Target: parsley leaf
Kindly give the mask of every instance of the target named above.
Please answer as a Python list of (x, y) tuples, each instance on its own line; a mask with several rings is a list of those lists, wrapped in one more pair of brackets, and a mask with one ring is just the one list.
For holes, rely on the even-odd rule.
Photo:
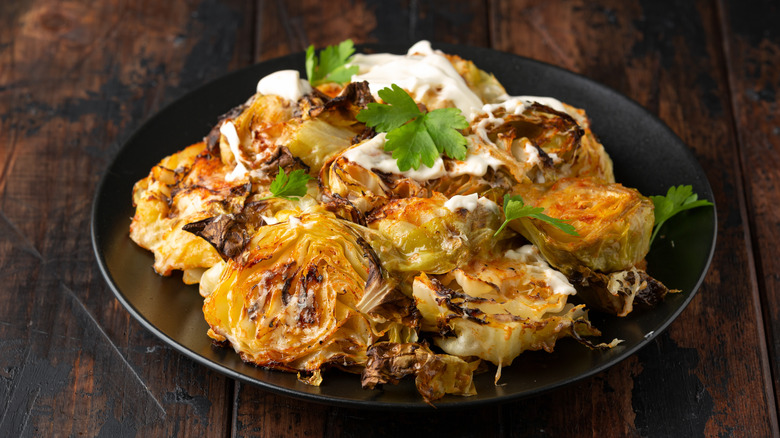
[(389, 132), (400, 127), (409, 121), (423, 114), (418, 107), (412, 97), (396, 84), (392, 84), (390, 88), (384, 88), (378, 91), (378, 95), (386, 104), (372, 102), (367, 105), (367, 109), (360, 111), (356, 117), (357, 120), (365, 123), (379, 132)]
[(358, 66), (346, 66), (355, 50), (352, 40), (348, 39), (335, 46), (329, 46), (319, 52), (319, 57), (315, 53), (314, 45), (309, 46), (306, 52), (306, 59), (305, 63), (307, 76), (311, 85), (316, 86), (325, 83), (333, 82), (342, 84), (349, 81), (352, 75), (358, 72)]
[(269, 189), (273, 196), (265, 197), (259, 200), (267, 200), (275, 197), (290, 200), (304, 196), (307, 192), (307, 184), (311, 177), (303, 170), (299, 169), (293, 170), (288, 176), (281, 167), (279, 167), (279, 172), (274, 180), (270, 185)]
[(440, 154), (430, 134), (424, 126), (424, 119), (419, 117), (401, 126), (388, 132), (385, 145), (385, 150), (392, 151), (392, 157), (397, 160), (398, 170), (405, 171), (411, 168), (418, 169), (421, 162), (431, 169), (433, 167), (436, 159)]
[(425, 118), (425, 124), (426, 128), (441, 153), (442, 148), (445, 154), (450, 157), (457, 160), (465, 160), (467, 148), (466, 147), (467, 142), (464, 136), (456, 130), (468, 128), (469, 124), (467, 120), (461, 115), (461, 111), (456, 108), (441, 108), (428, 113)]
[(388, 88), (384, 88), (377, 93), (385, 103), (370, 102), (366, 109), (360, 111), (356, 118), (377, 131), (387, 133), (385, 150), (393, 152), (392, 157), (396, 159), (399, 170), (406, 171), (411, 168), (418, 169), (421, 163), (432, 168), (436, 159), (443, 153), (452, 158), (460, 160), (466, 159), (467, 141), (458, 130), (468, 128), (468, 122), (458, 108), (442, 108), (427, 112), (422, 112), (409, 94), (397, 85), (393, 84)]
[(542, 213), (544, 209), (540, 207), (535, 207), (525, 204), (520, 195), (510, 196), (508, 194), (504, 196), (504, 206), (505, 220), (499, 229), (495, 232), (494, 236), (497, 236), (511, 220), (525, 217), (529, 217), (546, 222), (560, 229), (566, 233), (571, 235), (578, 236), (578, 234), (573, 226), (564, 220), (553, 218)]
[(711, 202), (706, 200), (698, 200), (698, 195), (693, 192), (691, 185), (682, 185), (678, 186), (673, 186), (669, 188), (666, 196), (650, 196), (655, 206), (655, 226), (650, 241), (651, 245), (663, 224), (670, 218), (680, 212), (690, 209), (702, 206), (710, 206), (715, 205)]

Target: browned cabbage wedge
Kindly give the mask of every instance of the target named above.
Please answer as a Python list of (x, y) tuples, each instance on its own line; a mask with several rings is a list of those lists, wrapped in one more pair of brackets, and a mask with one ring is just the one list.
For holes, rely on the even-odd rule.
[(569, 166), (561, 166), (555, 169), (553, 173), (547, 175), (548, 182), (567, 177), (589, 177), (604, 183), (614, 183), (613, 163), (603, 146), (592, 132), (590, 128), (590, 122), (587, 118), (582, 110), (571, 108), (571, 111), (578, 111), (582, 112), (582, 119), (578, 123), (583, 127), (584, 133), (574, 158)]
[(317, 119), (311, 119), (298, 124), (291, 134), (291, 139), (287, 146), (293, 155), (300, 158), (311, 170), (316, 175), (327, 159), (350, 147), (352, 138), (357, 134), (349, 128), (334, 126), (325, 121)]
[(618, 184), (604, 184), (590, 178), (565, 178), (548, 187), (538, 186), (518, 186), (518, 190), (527, 204), (543, 208), (546, 215), (568, 221), (576, 229), (577, 236), (570, 235), (548, 223), (527, 217), (511, 221), (510, 226), (536, 245), (551, 265), (569, 275), (581, 265), (595, 271), (611, 272), (629, 269), (642, 261), (649, 250), (649, 241), (654, 221), (653, 203), (637, 191)]
[(306, 164), (314, 175), (318, 174), (323, 164), (335, 155), (346, 149), (367, 130), (364, 124), (356, 120), (357, 113), (365, 108), (367, 104), (374, 101), (366, 82), (348, 84), (338, 95), (332, 98), (322, 93), (316, 91), (301, 100), (300, 105), (301, 120), (289, 134), (289, 140), (286, 144), (292, 153)]
[(568, 336), (582, 337), (599, 335), (599, 331), (589, 325), (584, 305), (575, 306), (567, 302), (567, 297), (576, 291), (562, 274), (551, 269), (533, 246), (528, 245), (516, 251), (507, 251), (504, 256), (485, 261), (476, 261), (445, 276), (429, 276), (422, 274), (415, 278), (413, 289), (414, 298), (423, 318), (421, 329), (441, 334), (434, 342), (446, 352), (458, 356), (476, 356), (500, 366), (508, 365), (525, 350), (541, 350), (552, 351), (557, 339)]
[(459, 195), (469, 195), (475, 193), (501, 203), (504, 194), (511, 193), (514, 186), (523, 183), (532, 183), (526, 175), (528, 168), (521, 166), (511, 154), (492, 145), (482, 143), (478, 137), (470, 134), (467, 155), (465, 160), (457, 160), (447, 157), (443, 157), (446, 174), (441, 177), (427, 181), (423, 186), (434, 192), (439, 192), (448, 197)]
[(154, 268), (160, 275), (168, 275), (174, 270), (185, 270), (184, 280), (188, 283), (196, 283), (202, 270), (210, 267), (220, 261), (220, 255), (207, 242), (181, 229), (186, 224), (229, 212), (234, 208), (240, 208), (249, 194), (251, 186), (247, 184), (232, 184), (225, 181), (225, 175), (229, 170), (217, 156), (208, 153), (205, 143), (198, 143), (164, 159), (152, 169), (149, 175), (135, 184), (133, 191), (133, 202), (136, 208), (130, 228), (130, 238), (140, 246), (153, 252), (155, 257)]
[[(557, 111), (547, 106), (535, 102), (522, 105), (522, 111), (508, 113), (504, 107), (498, 106), (490, 114), (485, 113), (475, 118), (471, 124), (471, 132), (487, 144), (492, 145), (513, 157), (515, 164), (519, 169), (513, 173), (518, 173), (528, 177), (537, 182), (544, 182), (545, 169), (551, 171), (556, 167), (572, 161), (581, 142), (583, 131), (574, 118), (563, 112)], [(541, 173), (531, 172), (541, 168)], [(520, 175), (515, 176), (520, 181)]]
[(619, 316), (627, 316), (636, 307), (651, 308), (663, 300), (667, 293), (672, 292), (663, 284), (649, 275), (643, 270), (633, 267), (627, 270), (614, 272), (607, 274), (592, 271), (582, 266), (570, 275), (570, 279), (578, 292), (578, 297), (587, 303), (591, 308)]
[(260, 186), (253, 191), (258, 193), (262, 190), (267, 190), (271, 183), (278, 174), (280, 168), (288, 175), (295, 170), (302, 170), (309, 173), (310, 169), (302, 160), (292, 154), (288, 148), (284, 146), (279, 146), (272, 155), (267, 156), (265, 160), (254, 163), (254, 167), (249, 174), (249, 178), (253, 185)]
[(291, 199), (253, 195), (247, 198), (243, 206), (232, 209), (236, 213), (227, 213), (204, 219), (184, 225), (182, 229), (198, 236), (209, 242), (219, 253), (223, 259), (233, 258), (241, 254), (248, 243), (259, 227), (284, 222), (293, 217), (298, 217), (304, 214), (325, 213), (333, 213), (338, 217), (355, 222), (353, 217), (349, 217), (350, 211), (341, 211), (336, 203), (319, 203), (315, 198), (316, 191), (310, 188), (314, 193)]
[(433, 353), (427, 346), (417, 343), (406, 343), (380, 342), (370, 347), (368, 351), (368, 360), (365, 368), (362, 373), (362, 386), (369, 389), (373, 389), (378, 385), (389, 383), (396, 384), (406, 376), (415, 376), (415, 383), (418, 391), (427, 403), (437, 400), (447, 394), (467, 396), (475, 395), (476, 391), (473, 381), (473, 374), (479, 364), (479, 360), (467, 362), (460, 358), (450, 355)]
[(493, 233), (501, 226), (500, 210), (496, 204), (482, 197), (478, 203), (476, 195), (471, 195), (474, 199), (472, 209), (453, 207), (446, 207), (448, 199), (438, 193), (430, 198), (408, 198), (392, 200), (367, 218), (368, 226), (392, 242), (393, 248), (378, 248), (377, 250), (386, 268), (391, 271), (410, 272), (444, 273), (464, 264), (471, 258), (482, 253), (490, 251), (508, 236), (502, 233), (496, 238)]
[[(381, 147), (383, 139), (378, 136), (361, 142), (341, 153), (324, 165), (319, 178), (324, 195), (329, 198), (337, 196), (347, 200), (363, 213), (368, 213), (382, 206), (391, 199), (417, 197), (429, 197), (436, 191), (448, 196), (478, 194), (498, 201), (519, 182), (530, 183), (522, 171), (514, 172), (514, 157), (494, 146), (487, 146), (477, 142), (470, 142), (467, 157), (462, 161), (446, 157), (432, 169), (423, 166), (421, 171), (402, 172), (388, 162), (395, 162)], [(375, 167), (368, 166), (364, 162), (374, 160)]]
[(543, 176), (548, 184), (559, 179), (569, 177), (590, 177), (605, 183), (614, 183), (613, 163), (603, 146), (592, 132), (590, 121), (585, 111), (562, 102), (559, 102), (565, 113), (572, 117), (581, 129), (583, 134), (580, 140), (580, 144), (573, 157), (556, 166), (543, 168)]
[(359, 303), (381, 277), (377, 275), (376, 257), (369, 256), (370, 248), (348, 223), (328, 215), (313, 214), (291, 219), (284, 223), (259, 228), (244, 252), (223, 264), (221, 273), (207, 273), (211, 277), (220, 277), (217, 286), (205, 299), (203, 309), (206, 320), (210, 324), (209, 336), (219, 342), (227, 342), (240, 354), (243, 360), (271, 368), (312, 372), (327, 364), (348, 368), (365, 365), (367, 348), (381, 334), (374, 331), (369, 317), (357, 310)]
[(293, 126), (296, 104), (276, 95), (263, 95), (257, 94), (235, 119), (222, 121), (233, 123), (239, 142), (237, 149), (238, 158), (225, 135), (220, 136), (220, 151), (223, 162), (228, 163), (234, 166), (240, 163), (247, 169), (253, 169), (273, 158), (276, 153), (280, 143), (288, 135), (287, 131)]
[(310, 100), (311, 106), (309, 110), (305, 111), (302, 105), (303, 117), (317, 118), (321, 119), (335, 126), (348, 127), (359, 132), (364, 128), (364, 124), (356, 120), (357, 113), (366, 108), (369, 103), (374, 102), (374, 99), (367, 82), (352, 82), (343, 87), (337, 95), (331, 98), (326, 95), (319, 95)]
[[(446, 175), (440, 178), (428, 182), (425, 186), (431, 193), (436, 192), (440, 193), (448, 197), (458, 196), (465, 196), (473, 194), (478, 194), (483, 197), (490, 199), (497, 203), (501, 203), (504, 195), (512, 192), (516, 182), (511, 176), (501, 170), (495, 171), (489, 168), (485, 175), (468, 175), (466, 174), (454, 176)], [(445, 167), (450, 160), (445, 160)]]
[(431, 193), (415, 180), (398, 175), (384, 173), (377, 170), (368, 169), (350, 160), (345, 154), (364, 143), (360, 143), (334, 157), (322, 167), (319, 176), (320, 185), (325, 197), (331, 199), (338, 197), (347, 201), (364, 214), (368, 213), (380, 207), (393, 198), (422, 197), (428, 197)]
[(559, 102), (553, 102), (560, 111), (533, 101), (519, 101), (514, 97), (505, 103), (487, 106), (472, 121), (467, 134), (472, 143), (490, 151), (492, 156), (501, 161), (507, 172), (511, 174), (518, 183), (532, 182), (541, 183), (550, 183), (565, 177), (592, 177), (604, 182), (614, 182), (611, 159), (590, 130), (590, 122), (584, 111)]
[(499, 138), (504, 142), (525, 138), (531, 141), (538, 150), (540, 160), (550, 167), (555, 164), (556, 159), (566, 162), (571, 160), (579, 147), (583, 133), (582, 129), (573, 118), (566, 113), (555, 110), (547, 106), (534, 102), (527, 106), (520, 115), (508, 114), (504, 115), (504, 123), (489, 131), (489, 136)]

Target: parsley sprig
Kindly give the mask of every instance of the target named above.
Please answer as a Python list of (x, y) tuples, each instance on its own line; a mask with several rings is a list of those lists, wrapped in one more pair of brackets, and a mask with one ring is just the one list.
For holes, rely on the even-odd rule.
[(464, 161), (467, 150), (467, 140), (458, 130), (467, 128), (469, 123), (458, 108), (442, 108), (427, 112), (422, 112), (410, 95), (396, 84), (392, 84), (390, 88), (384, 88), (377, 93), (385, 103), (370, 102), (366, 108), (358, 113), (357, 119), (379, 132), (387, 132), (384, 149), (392, 152), (392, 157), (396, 159), (398, 167), (403, 172), (411, 168), (418, 169), (421, 163), (433, 168), (436, 158), (443, 153), (452, 158)]
[(711, 202), (706, 200), (699, 200), (698, 195), (693, 192), (691, 185), (681, 185), (679, 186), (673, 186), (668, 189), (666, 196), (649, 196), (655, 205), (655, 220), (654, 229), (650, 241), (651, 245), (663, 224), (669, 219), (680, 212), (690, 209), (702, 206), (710, 206), (715, 205)]
[(270, 185), (269, 189), (272, 194), (259, 200), (267, 200), (275, 197), (290, 200), (304, 196), (307, 192), (307, 184), (311, 177), (303, 170), (299, 169), (293, 170), (288, 176), (281, 167), (279, 167), (279, 172), (274, 180)]
[(306, 52), (306, 58), (305, 65), (308, 78), (311, 85), (316, 86), (325, 83), (333, 82), (341, 84), (348, 82), (352, 76), (358, 72), (358, 66), (346, 66), (355, 50), (352, 40), (348, 39), (335, 46), (329, 46), (319, 52), (319, 56), (315, 54), (315, 50), (313, 45), (309, 46)]
[(535, 207), (525, 204), (520, 195), (509, 196), (508, 194), (504, 196), (504, 206), (505, 220), (499, 229), (495, 232), (494, 236), (498, 235), (510, 221), (516, 219), (524, 217), (529, 217), (546, 222), (560, 229), (566, 233), (575, 236), (579, 235), (576, 231), (575, 227), (564, 220), (553, 218), (542, 213), (544, 209), (540, 207)]

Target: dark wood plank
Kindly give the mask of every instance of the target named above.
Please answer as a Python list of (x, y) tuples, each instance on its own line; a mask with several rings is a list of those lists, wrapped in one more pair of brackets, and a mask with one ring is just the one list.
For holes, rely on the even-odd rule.
[[(331, 407), (313, 403), (304, 402), (268, 393), (252, 386), (240, 385), (238, 392), (234, 430), (234, 436), (248, 437), (309, 436), (319, 436), (351, 438), (366, 437), (432, 436), (465, 437), (488, 436), (503, 436), (503, 422), (499, 409), (493, 408), (474, 409), (469, 411), (469, 418), (465, 420), (461, 411), (411, 413), (383, 412)], [(356, 378), (355, 385), (360, 384)]]
[(410, 45), (424, 39), (429, 41), (476, 46), (489, 46), (487, 1), (466, 1), (454, 2), (445, 0), (419, 1), (389, 1), (375, 0), (366, 2), (368, 8), (373, 11), (376, 23), (367, 42), (397, 43)]
[(3, 292), (0, 296), (0, 436), (128, 436), (224, 436), (228, 423), (233, 382), (190, 361), (166, 347), (134, 321), (116, 301), (98, 272), (90, 244), (89, 227), (91, 200), (98, 179), (116, 149), (142, 121), (172, 99), (214, 77), (248, 62), (252, 56), (252, 3), (239, 1), (102, 1), (4, 1), (0, 7), (0, 239)]
[[(492, 6), (492, 39), (495, 47), (569, 68), (608, 85), (633, 98), (663, 119), (694, 151), (707, 172), (714, 189), (720, 218), (718, 248), (705, 284), (688, 309), (653, 345), (608, 372), (606, 379), (615, 390), (592, 391), (599, 379), (537, 401), (540, 406), (576, 406), (586, 413), (597, 412), (600, 418), (578, 418), (586, 423), (563, 420), (555, 409), (534, 409), (536, 420), (549, 432), (562, 435), (614, 433), (619, 436), (706, 436), (725, 435), (766, 436), (777, 433), (770, 388), (763, 386), (768, 372), (764, 349), (753, 268), (746, 245), (748, 215), (742, 207), (743, 195), (734, 132), (715, 4), (709, 1), (686, 2), (654, 1), (589, 3), (581, 0), (562, 3), (493, 1)], [(507, 407), (507, 412), (524, 412), (530, 405), (522, 403)], [(522, 418), (511, 427), (523, 432), (529, 432)], [(603, 413), (615, 409), (628, 415), (614, 418)], [(504, 414), (511, 421), (518, 416)]]
[(780, 33), (777, 24), (780, 19), (780, 4), (768, 1), (737, 2), (733, 1), (720, 1), (724, 33), (724, 44), (731, 89), (742, 169), (747, 197), (746, 207), (751, 217), (751, 243), (756, 265), (759, 290), (762, 296), (769, 350), (769, 361), (772, 367), (775, 407), (780, 405), (780, 302), (780, 210), (780, 108)]
[(375, 0), (322, 2), (315, 0), (305, 0), (297, 2), (285, 2), (280, 0), (258, 2), (255, 60), (260, 61), (304, 50), (311, 44), (321, 48), (350, 38), (357, 43), (377, 42), (406, 44), (410, 45), (422, 39), (441, 42), (479, 46), (488, 46), (487, 19), (487, 9), (484, 1), (453, 2), (442, 0), (423, 2), (394, 0), (390, 1)]
[[(583, 436), (777, 436), (776, 393), (780, 345), (777, 240), (778, 119), (775, 97), (778, 85), (778, 6), (757, 0), (747, 6), (730, 0), (605, 2), (484, 1), (328, 1), (235, 0), (155, 1), (0, 1), (0, 267), (0, 436), (191, 436), (389, 436), (425, 434), (433, 436)], [(605, 373), (562, 390), (500, 407), (401, 416), (317, 405), (271, 394), (215, 374), (176, 353), (149, 334), (113, 299), (94, 262), (88, 236), (92, 192), (113, 153), (140, 123), (164, 104), (208, 80), (248, 63), (350, 38), (358, 42), (414, 42), (420, 39), (493, 47), (549, 62), (581, 73), (631, 96), (667, 122), (693, 149), (709, 175), (717, 196), (720, 222), (718, 251), (704, 288), (688, 309), (653, 345)], [(766, 355), (761, 311), (767, 321), (771, 362)]]

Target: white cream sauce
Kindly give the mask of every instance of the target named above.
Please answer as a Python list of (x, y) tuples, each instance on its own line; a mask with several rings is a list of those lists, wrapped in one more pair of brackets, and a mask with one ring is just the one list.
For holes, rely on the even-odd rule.
[(547, 284), (555, 294), (564, 295), (572, 295), (576, 294), (576, 290), (562, 273), (550, 267), (548, 263), (543, 259), (537, 247), (533, 245), (525, 245), (515, 250), (508, 250), (505, 254), (505, 258), (522, 262), (528, 265), (529, 270), (532, 268), (536, 275), (542, 276)]
[[(530, 105), (535, 102), (549, 107), (557, 111), (567, 114), (573, 118), (579, 123), (583, 121), (582, 116), (571, 108), (567, 108), (563, 103), (556, 99), (551, 97), (527, 96), (514, 96), (504, 95), (499, 98), (500, 102), (483, 105), (480, 109), (474, 110), (469, 113), (469, 118), (472, 128), (479, 137), (486, 143), (493, 144), (488, 137), (487, 132), (488, 128), (499, 126), (505, 122), (504, 118), (496, 117), (495, 114), (501, 110), (505, 114), (519, 115)], [(481, 117), (474, 126), (474, 122)]]
[(469, 211), (472, 211), (477, 208), (479, 195), (475, 193), (474, 194), (462, 196), (463, 195), (456, 195), (451, 198), (445, 202), (444, 207), (448, 209), (453, 212), (457, 211), (459, 209), (463, 208)]
[(464, 161), (454, 161), (448, 175), (455, 176), (465, 175), (484, 176), (490, 168), (497, 169), (503, 165), (502, 161), (490, 155), (487, 151), (483, 151), (479, 146), (470, 148)]
[(226, 181), (231, 182), (246, 175), (248, 171), (242, 162), (242, 154), (239, 146), (240, 144), (240, 140), (235, 125), (230, 121), (226, 121), (220, 128), (220, 132), (225, 138), (228, 144), (236, 162), (235, 168), (225, 177)]
[(518, 96), (517, 98), (521, 99), (528, 103), (532, 103), (535, 102), (549, 107), (557, 111), (569, 114), (566, 108), (560, 101), (556, 99), (551, 97), (531, 96)]
[(385, 151), (384, 147), (386, 140), (386, 133), (380, 133), (374, 137), (344, 152), (342, 156), (347, 159), (369, 170), (376, 169), (382, 172), (399, 175), (422, 182), (432, 179), (440, 178), (446, 174), (442, 158), (438, 157), (435, 161), (433, 167), (428, 167), (423, 164), (417, 170), (411, 169), (402, 172), (398, 167), (397, 162), (390, 153)]
[(416, 102), (421, 102), (428, 93), (428, 99), (435, 98), (437, 103), (451, 102), (465, 114), (483, 106), (481, 99), (471, 90), (449, 61), (438, 51), (434, 51), (428, 41), (420, 41), (408, 50), (407, 55), (379, 54), (355, 54), (350, 63), (359, 67), (358, 73), (352, 77), (351, 82), (368, 81), (370, 90), (378, 101), (378, 91), (395, 84), (409, 92)]
[(280, 70), (264, 77), (257, 83), (256, 91), (264, 95), (277, 95), (293, 102), (296, 102), (305, 94), (311, 93), (312, 89), (308, 81), (300, 78), (300, 73), (295, 70)]
[[(469, 116), (470, 124), (472, 125), (472, 129), (485, 144), (495, 145), (490, 139), (487, 133), (488, 129), (496, 127), (505, 123), (505, 119), (501, 117), (496, 117), (495, 114), (501, 110), (505, 114), (510, 115), (519, 115), (524, 111), (528, 102), (521, 97), (510, 97), (505, 94), (503, 102), (483, 105), (479, 110), (472, 111)], [(479, 121), (474, 123), (479, 117)]]
[(529, 141), (524, 141), (526, 142), (522, 142), (522, 153), (516, 153), (513, 149), (513, 153), (519, 161), (523, 161), (532, 166), (538, 166), (542, 164), (541, 157), (537, 148)]
[(514, 97), (506, 96), (506, 101), (517, 99), (525, 102), (528, 104), (535, 102), (549, 107), (557, 111), (565, 113), (572, 117), (577, 123), (582, 125), (585, 121), (585, 118), (572, 107), (565, 105), (559, 100), (551, 97), (535, 96), (518, 96)]
[(279, 221), (273, 216), (269, 216), (261, 215), (262, 218), (267, 225), (273, 225), (279, 223)]
[(470, 195), (456, 195), (445, 202), (444, 207), (453, 212), (457, 211), (459, 209), (464, 208), (470, 212), (475, 210), (479, 205), (494, 212), (498, 212), (498, 205), (489, 199), (482, 197), (475, 193)]

